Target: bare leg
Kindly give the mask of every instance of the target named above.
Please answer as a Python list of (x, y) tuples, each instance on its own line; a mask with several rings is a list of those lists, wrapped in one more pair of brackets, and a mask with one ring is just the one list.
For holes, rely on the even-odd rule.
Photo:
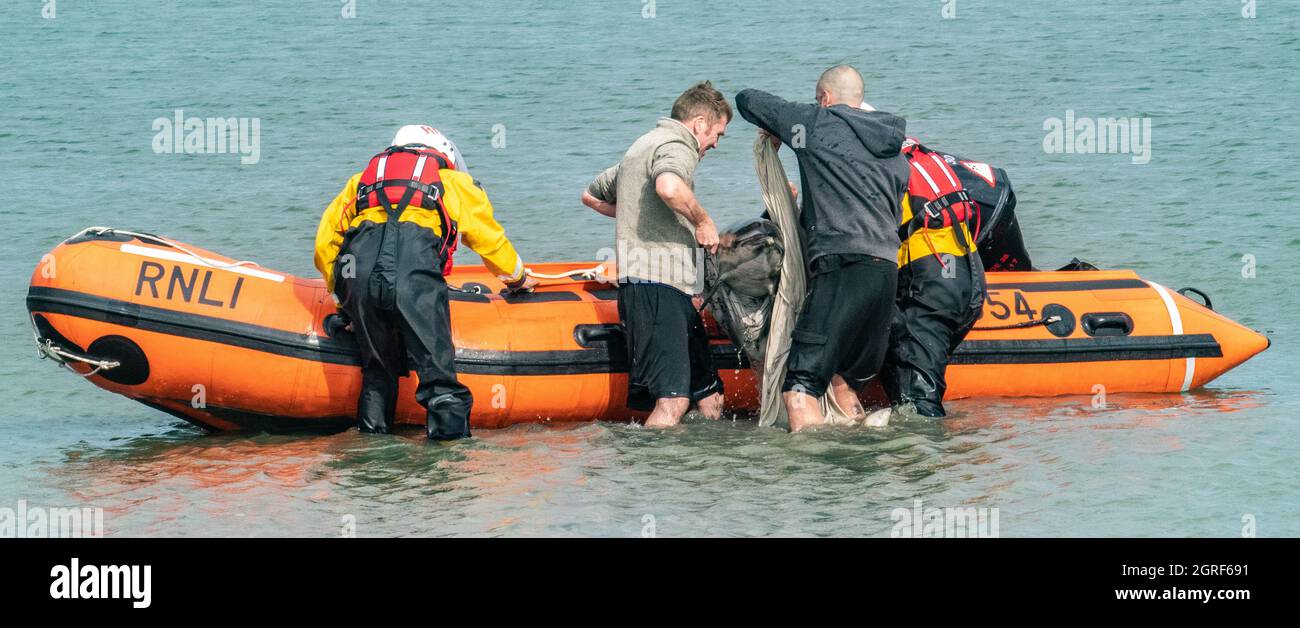
[(861, 404), (857, 392), (853, 390), (841, 376), (837, 374), (831, 379), (831, 391), (840, 409), (846, 413), (851, 418), (857, 418), (863, 415), (865, 411)]
[(798, 432), (807, 428), (821, 425), (825, 422), (820, 411), (818, 400), (814, 397), (805, 393), (796, 391), (787, 391), (782, 394), (788, 414), (791, 432)]
[(687, 398), (658, 398), (655, 407), (645, 422), (645, 427), (659, 428), (675, 426), (679, 424), (682, 417), (689, 408), (691, 401)]
[(697, 408), (698, 412), (707, 419), (714, 420), (720, 419), (724, 406), (724, 395), (721, 393), (716, 393), (698, 401)]

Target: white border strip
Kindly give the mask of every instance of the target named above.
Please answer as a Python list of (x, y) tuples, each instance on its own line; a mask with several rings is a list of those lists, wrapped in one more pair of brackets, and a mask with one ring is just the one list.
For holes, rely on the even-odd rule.
[(218, 269), (282, 283), (285, 281), (285, 276), (246, 266), (227, 266), (218, 261), (175, 251), (141, 246), (129, 243), (123, 243), (120, 248), (121, 252), (147, 257), (187, 263), (200, 266)]
[(939, 194), (939, 188), (931, 177), (921, 165), (919, 162), (912, 162), (911, 166), (920, 173), (929, 185), (935, 194)]
[[(1184, 335), (1184, 330), (1180, 311), (1166, 288), (1159, 284), (1149, 281), (1144, 281), (1159, 294), (1168, 311), (1173, 332), (1173, 335)], [(1193, 381), (1195, 373), (1195, 356), (1186, 358), (1185, 375), (1181, 389), (1184, 393), (1189, 390)]]

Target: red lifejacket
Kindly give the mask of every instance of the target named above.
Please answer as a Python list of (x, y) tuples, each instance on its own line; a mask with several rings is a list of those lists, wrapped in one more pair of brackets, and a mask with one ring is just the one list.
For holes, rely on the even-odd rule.
[(443, 277), (452, 271), (454, 253), (458, 242), (458, 229), (456, 221), (452, 220), (446, 210), (443, 198), (444, 189), (439, 169), (455, 169), (454, 163), (441, 153), (424, 145), (410, 144), (402, 146), (392, 146), (372, 158), (363, 172), (358, 183), (355, 211), (359, 213), (369, 208), (381, 206), (385, 209), (389, 223), (396, 224), (402, 212), (410, 206), (436, 212), (440, 219), (442, 240), (437, 254), (442, 261)]
[(911, 168), (908, 191), (913, 219), (900, 227), (900, 237), (904, 240), (920, 228), (938, 229), (952, 226), (957, 223), (966, 223), (977, 234), (980, 226), (967, 223), (973, 218), (978, 223), (980, 216), (980, 207), (968, 194), (958, 175), (944, 155), (927, 148), (912, 138), (908, 138), (901, 149)]

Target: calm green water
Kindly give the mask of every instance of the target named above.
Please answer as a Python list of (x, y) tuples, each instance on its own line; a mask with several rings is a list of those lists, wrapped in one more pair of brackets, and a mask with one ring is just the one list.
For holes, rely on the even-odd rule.
[[(42, 0), (4, 2), (0, 48), (0, 171), (10, 183), (8, 241), (0, 252), (0, 505), (102, 506), (108, 535), (336, 535), (353, 516), (358, 535), (642, 535), (889, 535), (894, 507), (997, 506), (1001, 535), (1239, 535), (1244, 514), (1254, 515), (1260, 536), (1299, 535), (1297, 349), (1300, 240), (1296, 149), (1300, 23), (1293, 6), (1259, 0), (1256, 19), (1243, 19), (1239, 0), (1050, 3), (956, 0), (956, 19), (942, 19), (942, 1), (824, 2), (658, 0), (648, 20), (640, 0), (440, 3), (357, 0), (356, 19), (342, 19), (340, 0), (178, 2), (57, 0), (55, 19), (42, 19)], [(311, 240), (319, 213), (345, 179), (403, 123), (432, 122), (456, 139), (526, 260), (589, 260), (612, 241), (612, 224), (579, 204), (579, 192), (694, 81), (708, 77), (728, 95), (749, 86), (808, 101), (818, 72), (843, 60), (863, 70), (872, 104), (908, 117), (911, 132), (942, 148), (1004, 166), (1013, 177), (1031, 250), (1045, 268), (1079, 256), (1175, 287), (1199, 286), (1227, 316), (1271, 334), (1272, 349), (1200, 391), (1184, 395), (1113, 395), (1105, 410), (1082, 398), (955, 401), (949, 421), (872, 432), (834, 431), (794, 437), (747, 422), (695, 423), (661, 433), (617, 424), (482, 431), (474, 441), (445, 448), (408, 437), (208, 436), (170, 417), (98, 389), (35, 358), (23, 300), (30, 274), (43, 253), (85, 225), (144, 228), (289, 272), (311, 274)], [(1043, 123), (1070, 110), (1080, 117), (1150, 117), (1151, 163), (1134, 166), (1129, 155), (1044, 154)], [(260, 160), (248, 166), (233, 154), (155, 154), (153, 122), (178, 110), (187, 115), (260, 118)], [(697, 193), (722, 224), (760, 211), (751, 158), (752, 127), (741, 121), (700, 167)], [(1242, 278), (1244, 255), (1255, 256), (1255, 278)]]

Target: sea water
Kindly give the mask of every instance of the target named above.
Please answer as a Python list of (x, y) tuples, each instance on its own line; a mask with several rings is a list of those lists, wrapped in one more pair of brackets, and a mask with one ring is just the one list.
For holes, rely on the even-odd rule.
[[(1009, 0), (773, 1), (654, 0), (434, 3), (383, 0), (216, 1), (210, 2), (27, 0), (4, 3), (0, 97), (0, 170), (7, 184), (5, 242), (0, 257), (0, 507), (101, 508), (105, 536), (344, 535), (898, 535), (899, 512), (972, 508), (992, 511), (1000, 536), (1300, 535), (1296, 459), (1300, 446), (1300, 395), (1296, 377), (1300, 246), (1297, 163), (1300, 19), (1283, 3), (1243, 1), (1028, 3)], [(426, 445), (417, 435), (366, 437), (352, 431), (330, 436), (213, 435), (87, 383), (36, 356), (23, 300), (30, 275), (45, 252), (89, 224), (144, 229), (296, 274), (312, 276), (312, 241), (320, 212), (343, 184), (404, 123), (431, 123), (455, 139), (526, 261), (590, 260), (613, 243), (612, 222), (579, 204), (580, 192), (695, 81), (709, 79), (729, 97), (750, 86), (809, 103), (820, 71), (842, 61), (861, 69), (871, 105), (907, 117), (909, 133), (941, 149), (1005, 167), (1015, 186), (1028, 245), (1038, 266), (1052, 268), (1079, 256), (1105, 268), (1129, 268), (1166, 286), (1204, 289), (1221, 312), (1270, 336), (1272, 348), (1198, 392), (1157, 395), (956, 401), (945, 421), (793, 436), (740, 419), (660, 431), (609, 423), (486, 430), (455, 446)], [(751, 150), (754, 128), (738, 120), (698, 169), (695, 191), (720, 225), (761, 212)], [(214, 120), (236, 130), (222, 146), (208, 133)]]

